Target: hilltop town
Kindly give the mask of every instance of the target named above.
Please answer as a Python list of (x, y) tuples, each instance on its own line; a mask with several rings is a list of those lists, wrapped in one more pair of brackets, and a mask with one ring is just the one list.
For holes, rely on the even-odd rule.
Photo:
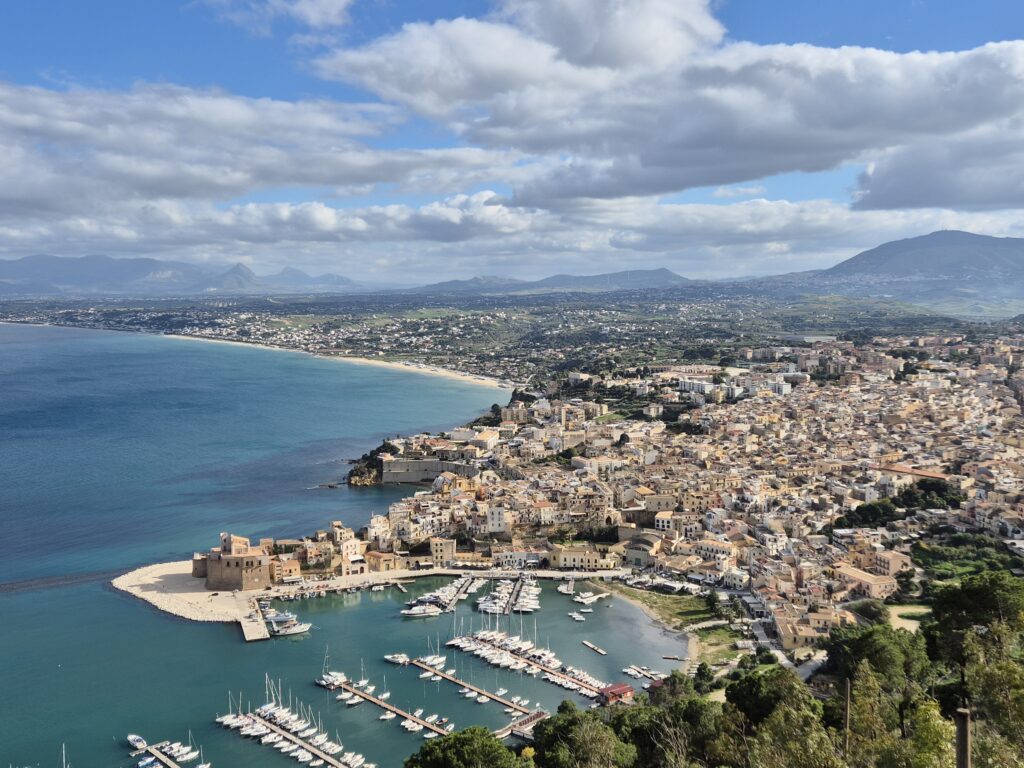
[[(862, 345), (826, 339), (800, 347), (741, 348), (736, 366), (659, 366), (596, 374), (572, 371), (545, 392), (515, 391), (509, 404), (468, 427), (391, 439), (365, 457), (352, 473), (353, 482), (414, 483), (409, 495), (356, 531), (338, 522), (303, 539), (250, 542), (227, 535), (212, 553), (197, 556), (195, 575), (207, 577), (210, 589), (265, 588), (318, 575), (339, 576), (436, 567), (596, 570), (626, 568), (644, 577), (632, 583), (673, 594), (697, 587), (732, 595), (759, 638), (792, 653), (814, 648), (835, 627), (857, 622), (849, 607), (861, 600), (911, 600), (942, 575), (943, 544), (951, 537), (971, 535), (972, 553), (996, 553), (1014, 568), (1024, 565), (1024, 446), (1022, 336), (975, 344), (956, 336), (875, 338)], [(224, 568), (225, 560), (238, 560), (251, 568)]]

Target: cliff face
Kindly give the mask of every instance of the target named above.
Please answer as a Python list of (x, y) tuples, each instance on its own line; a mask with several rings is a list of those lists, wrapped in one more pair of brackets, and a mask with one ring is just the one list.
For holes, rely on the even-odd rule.
[(398, 453), (398, 448), (393, 444), (385, 440), (383, 443), (358, 459), (346, 477), (347, 484), (351, 486), (372, 486), (380, 483), (382, 475), (382, 462), (379, 454), (386, 453)]

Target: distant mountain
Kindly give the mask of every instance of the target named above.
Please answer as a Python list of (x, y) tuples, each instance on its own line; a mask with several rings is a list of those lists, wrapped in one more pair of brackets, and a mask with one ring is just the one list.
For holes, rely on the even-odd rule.
[(181, 296), (209, 293), (240, 294), (284, 293), (342, 293), (365, 289), (346, 277), (329, 273), (314, 277), (298, 269), (287, 267), (275, 274), (261, 277), (242, 264), (225, 268), (148, 258), (116, 258), (100, 255), (80, 257), (63, 257), (37, 255), (14, 260), (0, 260), (0, 297), (111, 295), (156, 296), (176, 295)]
[(223, 273), (207, 279), (193, 287), (195, 292), (254, 293), (258, 293), (263, 286), (261, 282), (254, 272), (244, 265), (239, 263)]
[(200, 267), (186, 263), (145, 258), (131, 258), (117, 259), (100, 255), (80, 257), (60, 257), (44, 255), (34, 255), (15, 260), (0, 260), (0, 281), (3, 285), (3, 292), (9, 295), (58, 295), (66, 293), (164, 293), (185, 288), (204, 278), (207, 273)]
[(889, 242), (859, 254), (823, 272), (822, 276), (827, 278), (857, 276), (923, 277), (932, 280), (943, 278), (971, 279), (984, 278), (1024, 277), (1024, 238), (1001, 238), (950, 230), (902, 240)]
[(417, 293), (446, 294), (457, 293), (499, 294), (557, 292), (599, 292), (627, 290), (664, 288), (692, 282), (666, 269), (634, 270), (585, 276), (560, 274), (533, 281), (526, 281), (503, 277), (481, 276), (465, 280), (456, 280), (422, 286), (411, 290)]
[(291, 288), (309, 290), (332, 288), (353, 288), (358, 284), (346, 277), (331, 273), (327, 273), (314, 277), (299, 269), (292, 267), (285, 267), (279, 272), (262, 278), (263, 282), (276, 288)]

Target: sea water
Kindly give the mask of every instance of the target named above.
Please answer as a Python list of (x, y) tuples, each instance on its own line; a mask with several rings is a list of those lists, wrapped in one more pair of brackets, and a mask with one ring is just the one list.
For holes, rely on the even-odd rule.
[[(350, 460), (391, 434), (452, 427), (507, 399), (507, 391), (446, 378), (263, 349), (154, 336), (75, 329), (0, 325), (0, 640), (0, 762), (16, 766), (58, 766), (63, 743), (72, 766), (130, 766), (124, 735), (135, 731), (151, 741), (193, 739), (218, 768), (284, 766), (295, 761), (211, 723), (233, 696), (254, 707), (263, 702), (267, 675), (322, 718), (325, 729), (381, 767), (397, 766), (422, 743), (422, 734), (408, 734), (368, 702), (350, 709), (313, 684), (328, 653), (331, 667), (389, 688), (395, 706), (447, 716), (460, 727), (475, 724), (496, 728), (508, 721), (500, 705), (469, 702), (448, 682), (423, 682), (413, 668), (397, 668), (381, 659), (388, 652), (423, 653), (482, 620), (467, 600), (455, 614), (428, 620), (403, 620), (398, 612), (409, 597), (395, 589), (287, 603), (315, 628), (306, 636), (244, 644), (237, 626), (180, 621), (108, 586), (111, 576), (142, 564), (183, 558), (214, 545), (221, 530), (249, 536), (298, 537), (337, 519), (357, 528), (410, 488), (317, 489), (344, 476)], [(547, 584), (538, 614), (502, 619), (603, 680), (623, 679), (619, 668), (632, 663), (666, 667), (660, 656), (683, 653), (682, 641), (655, 628), (635, 607), (615, 598), (599, 601), (583, 624), (565, 615), (577, 605)], [(490, 691), (502, 686), (549, 709), (571, 695), (549, 683), (492, 667), (450, 648), (446, 667)], [(443, 583), (427, 578), (410, 587), (410, 596)], [(609, 651), (602, 657), (580, 644), (585, 638)]]

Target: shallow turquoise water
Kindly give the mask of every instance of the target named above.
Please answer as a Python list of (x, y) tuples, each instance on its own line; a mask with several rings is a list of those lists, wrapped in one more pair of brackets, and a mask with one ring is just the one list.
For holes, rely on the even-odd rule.
[[(429, 683), (380, 659), (387, 651), (426, 652), (428, 642), (445, 641), (455, 625), (481, 621), (465, 605), (453, 616), (424, 621), (402, 620), (397, 611), (407, 597), (396, 591), (339, 596), (290, 604), (317, 627), (305, 637), (244, 645), (235, 626), (194, 624), (171, 617), (108, 587), (109, 574), (142, 563), (186, 556), (227, 529), (249, 535), (296, 535), (338, 518), (357, 526), (407, 491), (400, 489), (316, 491), (305, 489), (343, 474), (345, 459), (359, 454), (385, 434), (458, 424), (505, 396), (504, 392), (406, 372), (351, 365), (294, 354), (137, 335), (0, 325), (0, 511), (6, 555), (0, 561), (0, 681), (0, 764), (58, 766), (62, 742), (73, 766), (127, 766), (124, 733), (139, 732), (151, 740), (185, 740), (190, 730), (217, 768), (286, 766), (295, 762), (211, 724), (214, 716), (226, 710), (229, 690), (257, 703), (263, 699), (265, 673), (317, 710), (347, 746), (382, 766), (398, 766), (423, 740), (381, 720), (370, 704), (346, 710), (312, 683), (329, 648), (333, 668), (387, 682), (394, 703), (450, 716), (459, 726), (477, 723), (495, 727), (506, 721), (499, 707), (466, 702), (449, 683)], [(682, 653), (680, 641), (653, 628), (636, 608), (618, 600), (597, 607), (588, 622), (577, 625), (566, 616), (572, 602), (547, 586), (535, 630), (564, 660), (610, 680), (626, 662), (662, 666), (660, 655)], [(448, 662), (470, 681), (556, 706), (565, 693), (549, 684), (492, 668), (450, 649)], [(602, 658), (579, 643), (588, 638), (610, 652)], [(412, 592), (435, 586), (425, 579)]]

